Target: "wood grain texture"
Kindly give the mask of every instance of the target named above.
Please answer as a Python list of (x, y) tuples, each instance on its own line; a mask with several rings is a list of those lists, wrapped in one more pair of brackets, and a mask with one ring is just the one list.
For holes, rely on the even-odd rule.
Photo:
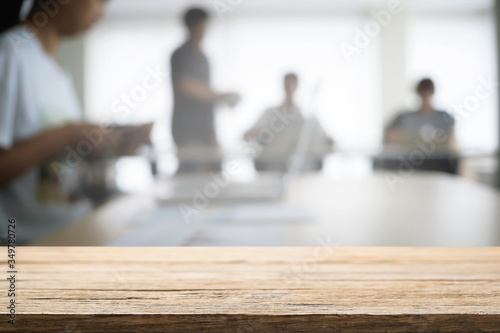
[[(0, 327), (1, 332), (252, 332), (500, 332), (500, 248), (91, 248), (45, 248), (27, 247), (18, 249), (17, 326), (7, 325), (6, 307), (2, 305)], [(8, 304), (6, 293), (2, 291), (2, 304)], [(2, 290), (8, 290), (7, 280), (0, 283)]]

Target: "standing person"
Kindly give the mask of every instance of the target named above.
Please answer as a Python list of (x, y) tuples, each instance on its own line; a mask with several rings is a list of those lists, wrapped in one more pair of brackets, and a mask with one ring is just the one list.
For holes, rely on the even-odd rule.
[(202, 9), (194, 8), (187, 11), (184, 17), (184, 23), (188, 32), (188, 40), (174, 52), (171, 58), (171, 66), (174, 101), (174, 107), (172, 123), (172, 134), (178, 149), (179, 165), (178, 173), (187, 173), (205, 171), (220, 171), (220, 156), (218, 156), (218, 145), (215, 131), (214, 106), (218, 103), (223, 103), (233, 107), (239, 102), (240, 97), (234, 93), (217, 93), (210, 85), (211, 74), (209, 62), (202, 49), (202, 43), (204, 39), (209, 21), (209, 13)]
[[(3, 3), (0, 27), (0, 210), (5, 216), (1, 217), (2, 232), (5, 237), (8, 219), (13, 218), (17, 220), (17, 242), (23, 244), (43, 236), (68, 223), (77, 221), (90, 212), (90, 203), (80, 198), (74, 190), (77, 176), (78, 152), (84, 150), (84, 156), (91, 150), (96, 151), (111, 139), (111, 135), (98, 125), (83, 123), (81, 110), (72, 81), (56, 60), (56, 54), (61, 40), (83, 32), (89, 28), (103, 15), (105, 0), (35, 1), (20, 1)], [(82, 141), (95, 143), (93, 147), (77, 147)], [(27, 15), (21, 15), (21, 8), (26, 11)], [(55, 161), (58, 156), (62, 156), (61, 160)]]

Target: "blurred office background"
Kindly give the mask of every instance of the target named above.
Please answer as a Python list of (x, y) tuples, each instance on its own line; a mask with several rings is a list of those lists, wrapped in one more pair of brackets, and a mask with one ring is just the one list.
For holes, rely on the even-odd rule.
[[(281, 0), (205, 1), (112, 0), (107, 15), (89, 34), (62, 45), (60, 60), (72, 73), (88, 120), (104, 124), (134, 125), (155, 122), (152, 138), (154, 149), (113, 161), (108, 175), (116, 193), (80, 226), (57, 233), (38, 244), (47, 245), (183, 245), (194, 246), (257, 245), (452, 246), (498, 246), (500, 238), (500, 195), (496, 187), (499, 133), (497, 25), (496, 12), (500, 10), (493, 0), (358, 0)], [(177, 177), (178, 160), (171, 132), (173, 104), (170, 56), (187, 38), (181, 16), (193, 5), (211, 10), (212, 19), (204, 47), (211, 63), (213, 87), (218, 90), (239, 92), (243, 98), (235, 109), (219, 107), (216, 114), (216, 131), (226, 168), (235, 159), (244, 172), (233, 179), (235, 187), (218, 198), (207, 200), (208, 191), (218, 184), (208, 172)], [(333, 150), (324, 156), (323, 169), (281, 179), (279, 187), (269, 185), (273, 175), (257, 174), (250, 158), (239, 150), (244, 135), (268, 108), (283, 103), (283, 74), (296, 71), (300, 79), (297, 101), (305, 114), (313, 114), (335, 143)], [(377, 169), (375, 161), (384, 154), (384, 136), (386, 127), (399, 113), (420, 108), (415, 85), (424, 77), (431, 77), (436, 84), (435, 107), (455, 116), (460, 166), (457, 175), (432, 172), (385, 172)], [(244, 184), (281, 191), (277, 201), (252, 202), (253, 188), (242, 202), (230, 201), (249, 189)], [(152, 89), (145, 89), (144, 80), (153, 77), (160, 82)], [(169, 200), (158, 200), (157, 188), (163, 189)], [(346, 45), (358, 48), (346, 58)], [(386, 21), (376, 29), (376, 16)], [(158, 173), (152, 172), (152, 160)]]
[[(368, 23), (374, 20), (373, 12), (386, 9), (390, 2), (374, 0), (352, 1), (258, 0), (235, 2), (223, 13), (217, 11), (212, 0), (193, 2), (212, 11), (213, 19), (206, 42), (206, 51), (211, 60), (214, 86), (221, 90), (230, 89), (238, 91), (244, 97), (236, 110), (220, 110), (217, 115), (217, 132), (220, 145), (229, 153), (235, 150), (243, 134), (265, 109), (281, 102), (282, 95), (281, 76), (288, 71), (296, 71), (300, 77), (299, 102), (305, 110), (316, 114), (326, 131), (336, 141), (335, 153), (325, 159), (325, 171), (334, 177), (364, 177), (372, 173), (369, 155), (381, 150), (384, 126), (400, 112), (418, 107), (414, 86), (421, 77), (433, 77), (437, 87), (435, 101), (438, 108), (454, 114), (484, 80), (497, 80), (494, 4), (491, 0), (402, 1), (403, 13), (392, 15), (390, 24), (374, 37), (369, 37), (370, 43), (347, 61), (341, 47), (345, 43), (352, 45), (359, 29), (364, 31)], [(156, 121), (153, 139), (157, 151), (161, 152), (160, 171), (165, 174), (174, 174), (176, 168), (175, 149), (169, 129), (172, 113), (172, 98), (169, 62), (170, 55), (186, 36), (180, 18), (189, 4), (185, 1), (115, 0), (110, 3), (108, 15), (91, 33), (64, 46), (60, 58), (73, 73), (88, 120), (127, 124)], [(496, 167), (495, 154), (498, 147), (498, 98), (495, 92), (480, 104), (467, 117), (455, 114), (460, 151), (463, 156), (460, 175), (491, 184)], [(149, 70), (162, 71), (167, 75), (159, 87), (141, 97), (134, 108), (128, 107), (122, 99), (124, 94), (131, 94), (142, 82)], [(121, 164), (136, 175), (133, 179), (139, 187), (151, 181), (146, 172), (138, 182), (136, 168), (146, 167), (140, 160), (129, 159)], [(124, 186), (133, 188), (131, 177), (124, 176)], [(319, 86), (319, 96), (311, 101), (312, 91)]]

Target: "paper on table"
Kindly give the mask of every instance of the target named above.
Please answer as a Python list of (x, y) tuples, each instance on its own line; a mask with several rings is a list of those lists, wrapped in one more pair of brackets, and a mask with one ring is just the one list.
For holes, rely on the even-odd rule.
[(201, 227), (195, 235), (187, 241), (186, 246), (262, 246), (285, 246), (285, 226), (281, 225), (281, 226), (274, 225), (270, 226), (262, 225), (257, 226), (243, 225), (213, 225), (209, 227)]
[[(178, 207), (164, 207), (141, 213), (134, 217), (130, 226), (133, 230), (123, 237), (113, 242), (108, 246), (182, 246), (198, 232), (203, 232), (205, 240), (202, 244), (224, 244), (224, 246), (236, 245), (241, 246), (248, 245), (273, 246), (281, 242), (282, 226), (292, 223), (301, 223), (313, 220), (312, 216), (306, 211), (300, 207), (280, 204), (245, 204), (216, 208), (208, 208), (202, 211), (198, 211), (199, 215), (183, 216), (182, 210)], [(211, 235), (217, 235), (213, 241), (205, 239)], [(221, 223), (225, 224), (223, 228), (213, 226)]]
[(269, 204), (245, 204), (225, 207), (218, 209), (214, 209), (205, 213), (203, 220), (206, 222), (253, 222), (251, 223), (261, 222), (296, 223), (313, 221), (314, 217), (301, 207), (297, 206), (271, 203)]
[(185, 211), (184, 214), (180, 207), (164, 207), (141, 213), (133, 218), (134, 223), (139, 225), (155, 223), (163, 223), (169, 221), (185, 222), (186, 223), (195, 222), (199, 223), (204, 222), (210, 223), (233, 222), (253, 222), (251, 223), (263, 222), (296, 223), (313, 221), (314, 217), (301, 207), (297, 206), (278, 204), (241, 204), (221, 207), (208, 208), (204, 210), (194, 211)]
[(107, 245), (109, 246), (184, 246), (188, 239), (194, 235), (197, 229), (197, 226), (179, 222), (167, 221), (164, 223), (155, 223), (144, 225), (136, 230), (130, 232), (124, 236)]

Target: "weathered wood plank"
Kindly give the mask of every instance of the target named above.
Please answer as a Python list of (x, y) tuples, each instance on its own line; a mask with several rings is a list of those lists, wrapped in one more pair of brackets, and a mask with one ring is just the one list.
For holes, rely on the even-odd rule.
[[(500, 332), (500, 248), (91, 248), (41, 248), (27, 247), (18, 249), (17, 324), (14, 328), (7, 324), (6, 307), (2, 305), (0, 331), (102, 332), (113, 331), (138, 332), (265, 332), (407, 332)], [(8, 282), (4, 279), (0, 284), (1, 290), (8, 290)], [(2, 304), (8, 304), (6, 293), (2, 291)]]

